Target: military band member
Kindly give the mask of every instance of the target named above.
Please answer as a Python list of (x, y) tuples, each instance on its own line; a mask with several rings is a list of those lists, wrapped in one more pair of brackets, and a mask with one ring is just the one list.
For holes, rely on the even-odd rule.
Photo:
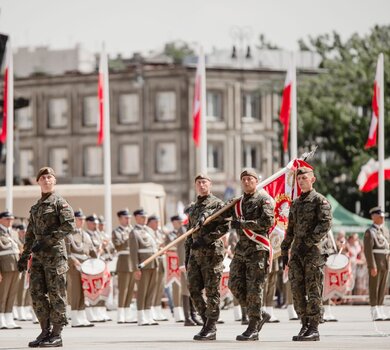
[(71, 327), (90, 327), (95, 326), (88, 321), (85, 309), (84, 294), (82, 283), (81, 270), (81, 264), (91, 257), (96, 258), (96, 254), (89, 236), (83, 229), (86, 217), (80, 208), (79, 210), (74, 212), (76, 229), (69, 235), (65, 239), (67, 245), (68, 261), (69, 268), (68, 275), (68, 284), (67, 289), (71, 307)]
[(117, 258), (116, 273), (118, 277), (118, 306), (117, 323), (133, 323), (137, 319), (131, 313), (130, 307), (133, 297), (135, 281), (134, 269), (131, 267), (129, 241), (129, 236), (133, 228), (130, 223), (131, 217), (129, 210), (127, 208), (118, 211), (117, 214), (119, 225), (112, 233), (112, 241), (117, 252)]
[(376, 321), (383, 320), (390, 320), (390, 317), (385, 313), (383, 304), (388, 284), (387, 282), (389, 269), (390, 247), (390, 240), (389, 231), (384, 223), (385, 214), (381, 207), (377, 206), (369, 210), (373, 223), (366, 231), (364, 237), (364, 252), (366, 257), (369, 276), (369, 296), (371, 308), (371, 312), (372, 320)]
[(19, 274), (17, 264), (19, 256), (19, 248), (17, 243), (12, 236), (12, 223), (15, 217), (8, 211), (0, 212), (0, 329), (18, 329), (22, 328), (14, 322), (12, 310), (17, 293), (19, 282)]
[[(322, 314), (322, 298), (324, 275), (323, 269), (328, 255), (321, 247), (331, 227), (332, 217), (331, 206), (324, 196), (315, 191), (313, 185), (316, 179), (312, 169), (308, 167), (302, 167), (297, 170), (297, 182), (302, 192), (300, 196), (293, 201), (290, 209), (288, 226), (285, 238), (281, 246), (281, 252), (284, 268), (289, 265), (289, 279), (291, 284), (295, 310), (302, 321), (302, 326), (297, 336), (292, 337), (294, 341), (316, 341), (320, 339), (318, 327)], [(291, 246), (291, 258), (287, 255)]]
[(157, 278), (158, 259), (153, 261), (142, 269), (142, 272), (137, 266), (157, 251), (157, 244), (154, 238), (154, 234), (150, 228), (146, 226), (147, 220), (147, 213), (142, 209), (138, 209), (132, 213), (136, 223), (130, 235), (130, 256), (132, 267), (135, 271), (136, 277), (139, 281), (138, 283), (137, 304), (137, 312), (138, 324), (139, 326), (152, 325), (157, 325), (158, 323), (152, 319), (151, 308), (154, 296), (153, 293)]

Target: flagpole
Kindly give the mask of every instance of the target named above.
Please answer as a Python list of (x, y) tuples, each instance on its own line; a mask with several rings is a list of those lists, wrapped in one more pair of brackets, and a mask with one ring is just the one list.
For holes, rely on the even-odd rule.
[(385, 211), (385, 191), (384, 156), (384, 58), (383, 53), (380, 53), (378, 62), (380, 74), (379, 75), (379, 91), (380, 95), (379, 100), (379, 110), (378, 141), (378, 160), (379, 164), (378, 179), (378, 203)]
[(199, 55), (201, 76), (201, 122), (200, 153), (200, 172), (206, 174), (207, 174), (207, 120), (206, 97), (206, 76), (205, 57), (203, 49), (203, 46), (201, 46)]
[(13, 211), (13, 175), (14, 153), (13, 145), (14, 133), (14, 88), (13, 65), (13, 59), (12, 52), (11, 39), (9, 36), (6, 49), (6, 54), (8, 58), (8, 67), (5, 67), (8, 69), (7, 80), (7, 109), (7, 119), (6, 158), (6, 204), (5, 208), (11, 212)]
[(103, 42), (102, 55), (102, 61), (104, 81), (103, 100), (103, 111), (104, 119), (103, 123), (104, 131), (103, 150), (104, 154), (104, 202), (106, 225), (106, 233), (110, 234), (112, 231), (112, 204), (111, 181), (111, 162), (110, 139), (110, 119), (109, 86), (109, 75), (107, 55), (105, 49), (104, 43)]
[(293, 51), (291, 54), (291, 63), (292, 85), (292, 90), (291, 95), (292, 93), (291, 120), (291, 129), (290, 133), (291, 143), (291, 150), (290, 159), (293, 159), (297, 158), (298, 149), (297, 142), (297, 86), (296, 71), (295, 54)]

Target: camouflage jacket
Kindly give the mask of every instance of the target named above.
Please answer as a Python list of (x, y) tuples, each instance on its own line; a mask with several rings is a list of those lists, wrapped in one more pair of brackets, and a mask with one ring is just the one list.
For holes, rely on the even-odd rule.
[(285, 238), (281, 245), (282, 255), (288, 255), (288, 250), (292, 244), (291, 250), (292, 254), (296, 253), (303, 254), (310, 252), (317, 254), (325, 254), (323, 241), (327, 239), (327, 234), (331, 227), (332, 219), (331, 205), (324, 196), (318, 193), (314, 190), (301, 194), (301, 196), (294, 200), (290, 209), (288, 226)]
[(244, 194), (242, 201), (242, 218), (237, 217), (236, 211), (234, 206), (226, 212), (224, 213), (224, 217), (231, 217), (235, 220), (240, 220), (242, 226), (236, 230), (238, 238), (237, 244), (235, 248), (235, 254), (247, 255), (257, 251), (264, 250), (263, 246), (247, 237), (243, 230), (244, 229), (248, 229), (264, 236), (267, 237), (268, 233), (274, 222), (274, 202), (265, 191), (257, 191), (252, 194)]
[[(223, 243), (220, 238), (227, 232), (228, 228), (227, 224), (214, 221), (204, 226), (187, 238), (185, 245), (186, 258), (190, 254), (192, 243), (200, 238), (201, 238), (204, 244), (201, 248), (197, 250), (199, 254), (206, 255), (212, 255), (215, 253), (223, 254)], [(224, 204), (224, 202), (213, 195), (211, 194), (205, 196), (198, 196), (197, 201), (191, 205), (188, 209), (189, 220), (188, 229), (196, 227), (202, 215), (209, 216), (221, 208)]]
[(36, 256), (54, 256), (67, 258), (67, 254), (64, 240), (67, 235), (75, 231), (74, 216), (73, 210), (67, 202), (54, 192), (44, 196), (34, 205), (30, 208), (30, 218), (26, 233), (23, 255), (27, 257), (31, 254), (31, 249), (35, 241), (42, 240), (46, 243), (45, 249), (33, 255)]

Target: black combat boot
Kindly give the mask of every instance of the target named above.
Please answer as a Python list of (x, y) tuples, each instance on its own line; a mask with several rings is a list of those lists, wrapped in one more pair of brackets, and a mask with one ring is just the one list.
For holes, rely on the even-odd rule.
[(195, 307), (194, 307), (191, 299), (189, 299), (190, 301), (190, 313), (192, 321), (198, 326), (203, 326), (206, 320), (206, 318), (204, 315), (202, 318), (203, 322), (198, 319), (196, 312)]
[(307, 317), (305, 317), (303, 316), (301, 320), (302, 326), (298, 334), (298, 335), (292, 337), (292, 340), (295, 341), (300, 341), (302, 336), (308, 331), (309, 324), (308, 321)]
[(261, 319), (258, 324), (258, 332), (260, 332), (264, 324), (270, 320), (271, 316), (271, 315), (264, 311), (261, 311)]
[(196, 340), (216, 340), (216, 330), (217, 332), (216, 325), (216, 321), (218, 320), (213, 320), (209, 318), (207, 318), (207, 320), (202, 329), (199, 333), (195, 335), (193, 339)]
[(242, 312), (242, 316), (241, 323), (243, 325), (248, 325), (249, 323), (249, 321), (247, 313), (247, 307), (241, 307)]
[(247, 328), (242, 334), (237, 336), (236, 339), (236, 340), (241, 341), (255, 341), (259, 339), (258, 334), (258, 326), (259, 320), (255, 319), (256, 318), (251, 318), (249, 321), (248, 327)]
[(44, 341), (48, 339), (50, 335), (51, 330), (50, 326), (50, 322), (49, 319), (46, 319), (40, 322), (41, 329), (42, 331), (35, 340), (28, 343), (28, 346), (31, 347), (39, 347), (39, 346), (43, 340)]
[(318, 330), (318, 326), (319, 322), (317, 321), (310, 321), (308, 328), (308, 329), (303, 336), (300, 337), (300, 341), (319, 341), (320, 339), (319, 331)]
[(48, 339), (40, 343), (40, 347), (62, 347), (63, 345), (61, 335), (63, 327), (63, 326), (59, 324), (55, 324), (54, 323), (53, 328)]
[(196, 326), (196, 323), (191, 319), (190, 314), (190, 301), (189, 296), (182, 295), (184, 296), (182, 296), (184, 315), (185, 319), (184, 324), (184, 326)]

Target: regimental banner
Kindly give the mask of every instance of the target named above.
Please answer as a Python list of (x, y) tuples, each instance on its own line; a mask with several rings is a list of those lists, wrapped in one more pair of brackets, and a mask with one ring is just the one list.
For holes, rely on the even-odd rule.
[(350, 290), (350, 286), (353, 282), (351, 266), (350, 262), (348, 257), (342, 254), (332, 254), (328, 259), (325, 267), (324, 274), (324, 283), (323, 300), (329, 299), (335, 296), (342, 297), (344, 296), (347, 290)]
[[(95, 305), (101, 300), (107, 300), (109, 296), (111, 287), (111, 275), (107, 264), (100, 260), (104, 265), (102, 272), (99, 265), (98, 267), (97, 264), (92, 264), (90, 267), (96, 268), (96, 272), (93, 274), (89, 273), (85, 273), (82, 265), (81, 281), (84, 294), (85, 301), (87, 305)], [(96, 261), (100, 259), (88, 259)], [(87, 271), (90, 272), (90, 270)]]
[(179, 263), (179, 259), (177, 253), (174, 251), (169, 251), (169, 249), (166, 253), (167, 268), (166, 271), (166, 284), (164, 285), (168, 286), (175, 282), (179, 285), (181, 284), (181, 273)]

